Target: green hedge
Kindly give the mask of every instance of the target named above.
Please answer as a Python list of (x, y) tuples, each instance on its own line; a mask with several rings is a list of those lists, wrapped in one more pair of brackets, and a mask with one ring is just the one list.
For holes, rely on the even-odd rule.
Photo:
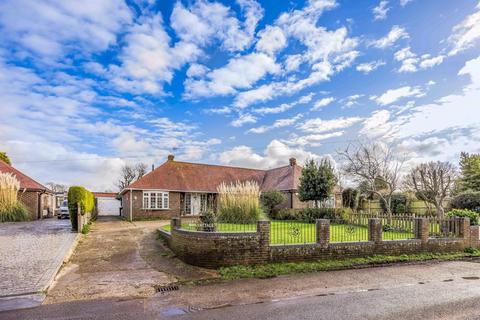
[(466, 209), (478, 212), (480, 212), (480, 192), (468, 191), (459, 194), (450, 200), (450, 207), (453, 209)]
[(341, 219), (345, 220), (352, 211), (350, 208), (307, 208), (303, 209), (282, 209), (270, 217), (274, 220), (293, 220), (311, 223), (315, 222), (316, 219)]
[(478, 225), (479, 219), (479, 213), (466, 209), (454, 209), (450, 211), (447, 214), (448, 217), (468, 217), (470, 220), (470, 225)]
[(78, 230), (77, 219), (77, 208), (80, 207), (80, 212), (82, 215), (88, 212), (92, 212), (94, 208), (94, 197), (93, 193), (89, 191), (85, 188), (80, 186), (73, 186), (69, 188), (68, 195), (68, 204), (70, 216), (71, 223), (74, 230)]

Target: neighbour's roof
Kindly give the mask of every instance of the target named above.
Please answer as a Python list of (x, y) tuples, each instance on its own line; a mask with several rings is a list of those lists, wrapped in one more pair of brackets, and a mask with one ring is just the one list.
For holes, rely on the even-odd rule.
[(297, 188), (302, 168), (295, 164), (269, 170), (263, 170), (226, 166), (192, 163), (175, 161), (170, 159), (153, 171), (128, 186), (127, 189), (154, 189), (178, 191), (216, 192), (217, 188), (222, 182), (229, 183), (240, 181), (255, 181), (259, 184), (261, 191), (278, 190), (293, 190)]
[(8, 164), (1, 160), (0, 161), (0, 172), (5, 173), (9, 173), (13, 174), (20, 183), (20, 187), (23, 189), (40, 190), (46, 191), (50, 191), (50, 190), (41, 184), (24, 174), (12, 166)]
[(111, 192), (93, 192), (94, 196), (94, 197), (99, 198), (97, 197), (110, 198), (116, 198), (118, 194), (119, 193)]

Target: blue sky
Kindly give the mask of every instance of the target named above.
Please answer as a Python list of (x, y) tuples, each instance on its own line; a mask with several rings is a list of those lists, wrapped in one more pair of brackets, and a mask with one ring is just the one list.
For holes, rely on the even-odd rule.
[(265, 168), (285, 165), (292, 156), (300, 160), (328, 156), (337, 161), (336, 151), (355, 141), (379, 140), (392, 145), (408, 159), (407, 165), (434, 159), (456, 162), (460, 151), (478, 152), (480, 136), (480, 3), (476, 1), (393, 0), (357, 1), (314, 0), (310, 1), (185, 1), (111, 0), (78, 2), (52, 1), (5, 1), (0, 2), (0, 149), (8, 152), (16, 166), (41, 181), (84, 185), (95, 190), (112, 190), (120, 168), (126, 163), (142, 162), (159, 166), (170, 152), (179, 160)]

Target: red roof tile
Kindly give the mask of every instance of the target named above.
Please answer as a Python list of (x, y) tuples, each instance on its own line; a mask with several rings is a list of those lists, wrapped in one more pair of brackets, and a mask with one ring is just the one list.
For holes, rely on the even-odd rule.
[(12, 174), (19, 180), (21, 189), (25, 189), (44, 190), (49, 191), (49, 189), (34, 180), (13, 167), (4, 162), (0, 160), (0, 172), (5, 173), (10, 173)]
[(177, 191), (185, 191), (216, 192), (217, 186), (223, 182), (230, 183), (237, 181), (255, 181), (259, 184), (262, 191), (275, 190), (289, 190), (296, 189), (301, 171), (301, 167), (296, 165), (292, 166), (287, 166), (269, 170), (263, 170), (235, 167), (214, 165), (180, 162), (171, 160), (166, 162), (140, 179), (128, 186), (128, 188), (137, 189), (155, 189)]

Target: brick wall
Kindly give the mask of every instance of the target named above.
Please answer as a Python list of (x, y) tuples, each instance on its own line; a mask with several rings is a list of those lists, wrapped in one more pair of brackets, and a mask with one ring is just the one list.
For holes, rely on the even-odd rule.
[[(177, 192), (169, 192), (169, 209), (165, 210), (151, 210), (143, 209), (143, 192), (139, 190), (134, 190), (132, 196), (132, 207), (133, 219), (151, 218), (168, 219), (174, 217), (180, 216), (181, 210), (181, 193)], [(130, 192), (132, 191), (128, 191), (122, 195), (122, 216), (127, 219), (131, 218), (130, 217)]]
[(165, 232), (161, 233), (170, 247), (180, 259), (190, 264), (210, 268), (217, 268), (222, 266), (242, 264), (257, 264), (271, 262), (284, 262), (311, 261), (330, 258), (361, 257), (371, 256), (376, 254), (391, 255), (397, 255), (424, 252), (448, 252), (461, 251), (474, 243), (479, 245), (479, 229), (474, 227), (470, 228), (467, 224), (468, 220), (464, 220), (465, 236), (461, 238), (430, 239), (424, 235), (429, 232), (424, 227), (424, 220), (418, 222), (417, 239), (389, 241), (383, 241), (381, 237), (381, 224), (379, 219), (369, 219), (369, 241), (349, 243), (329, 243), (329, 221), (324, 219), (317, 220), (317, 243), (301, 245), (270, 245), (270, 221), (259, 221), (257, 227), (257, 232), (241, 233), (227, 233), (188, 231), (179, 229), (181, 225), (180, 220), (173, 218), (171, 235)]
[(32, 219), (37, 219), (39, 218), (38, 207), (39, 203), (38, 202), (39, 199), (38, 192), (31, 191), (21, 192), (21, 190), (18, 194), (18, 199), (24, 204), (28, 211)]

